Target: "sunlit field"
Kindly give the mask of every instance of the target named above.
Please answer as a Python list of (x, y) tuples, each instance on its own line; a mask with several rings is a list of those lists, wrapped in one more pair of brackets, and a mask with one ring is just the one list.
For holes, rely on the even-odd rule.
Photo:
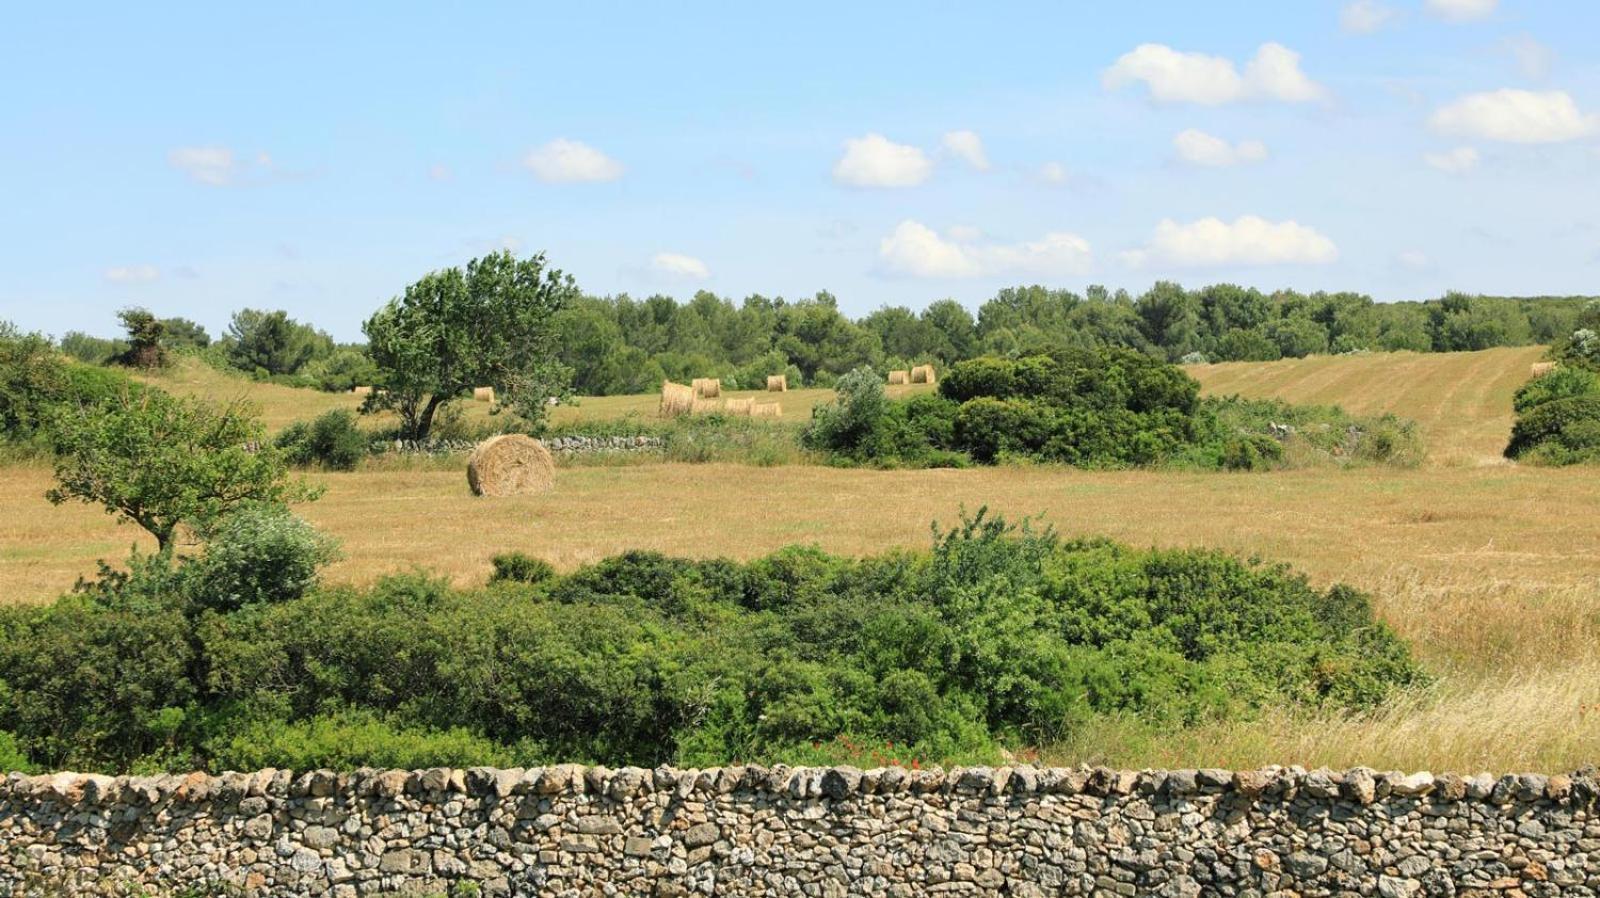
[[(1400, 354), (1190, 367), (1207, 391), (1341, 404), (1355, 413), (1390, 411), (1419, 420), (1429, 440), (1430, 461), (1418, 469), (1308, 470), (1277, 473), (1088, 472), (1048, 467), (907, 471), (671, 464), (563, 468), (551, 494), (493, 501), (471, 497), (460, 469), (373, 470), (313, 476), (328, 492), (301, 512), (342, 542), (343, 558), (328, 574), (334, 582), (364, 583), (396, 571), (423, 568), (464, 586), (484, 582), (492, 555), (513, 549), (543, 557), (564, 570), (629, 549), (653, 549), (680, 555), (750, 558), (796, 542), (859, 555), (928, 544), (930, 521), (953, 522), (960, 509), (984, 506), (1014, 518), (1037, 514), (1064, 534), (1101, 534), (1137, 545), (1206, 546), (1293, 564), (1321, 584), (1344, 581), (1371, 592), (1381, 617), (1413, 644), (1436, 682), (1361, 719), (1268, 718), (1155, 737), (1139, 727), (1104, 724), (1069, 744), (1044, 747), (1045, 759), (1126, 764), (1243, 766), (1266, 762), (1444, 769), (1563, 769), (1600, 758), (1600, 506), (1600, 481), (1592, 470), (1519, 468), (1498, 458), (1511, 422), (1510, 397), (1541, 353), (1537, 348), (1436, 355)], [(12, 601), (42, 601), (65, 590), (99, 558), (120, 559), (140, 533), (87, 506), (53, 507), (41, 497), (51, 481), (47, 466), (0, 469), (0, 596)], [(274, 428), (355, 399), (232, 380), (196, 367), (161, 378), (166, 387), (211, 395), (246, 392)], [(651, 415), (655, 397), (587, 399), (559, 416)], [(784, 393), (785, 419), (802, 421), (827, 391)]]

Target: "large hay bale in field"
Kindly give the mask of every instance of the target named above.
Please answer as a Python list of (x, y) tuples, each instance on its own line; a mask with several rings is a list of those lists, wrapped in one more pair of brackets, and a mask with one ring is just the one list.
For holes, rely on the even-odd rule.
[(766, 386), (767, 391), (772, 392), (786, 392), (788, 388), (786, 375), (771, 375), (767, 377)]
[(910, 373), (908, 370), (893, 370), (888, 373), (888, 378), (887, 383), (890, 385), (903, 385), (909, 383)]
[(554, 466), (551, 454), (539, 441), (521, 434), (504, 434), (487, 439), (479, 444), (469, 456), (467, 471), (468, 481), (473, 493), (480, 496), (501, 497), (530, 494), (546, 491), (552, 487)]
[(755, 398), (730, 398), (725, 401), (725, 410), (728, 415), (749, 416), (753, 414), (753, 408), (755, 404)]
[(659, 410), (660, 415), (667, 417), (673, 417), (690, 413), (695, 397), (694, 390), (690, 386), (674, 383), (669, 380), (663, 382)]
[(1552, 361), (1544, 361), (1531, 364), (1531, 373), (1534, 378), (1541, 377), (1553, 371), (1557, 367), (1557, 363)]
[(710, 414), (718, 412), (723, 409), (723, 403), (720, 401), (701, 398), (696, 397), (691, 402), (690, 413), (694, 415)]
[(365, 397), (373, 393), (373, 386), (354, 386), (351, 391), (353, 395)]
[(692, 382), (692, 389), (697, 397), (708, 399), (719, 398), (721, 390), (719, 378), (695, 378)]
[(782, 416), (782, 408), (780, 404), (775, 402), (769, 403), (754, 403), (750, 414), (754, 417), (766, 417), (777, 418)]
[(934, 367), (930, 364), (917, 366), (910, 369), (910, 382), (914, 384), (932, 384), (936, 383), (936, 377)]
[(477, 387), (473, 389), (473, 401), (486, 402), (493, 403), (495, 400), (495, 389), (491, 386)]

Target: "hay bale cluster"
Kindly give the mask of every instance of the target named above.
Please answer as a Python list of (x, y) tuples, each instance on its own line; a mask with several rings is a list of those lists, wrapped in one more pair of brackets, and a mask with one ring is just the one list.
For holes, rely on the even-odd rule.
[[(781, 407), (777, 402), (759, 403), (754, 397), (714, 399), (709, 395), (720, 395), (720, 381), (713, 379), (698, 379), (688, 386), (667, 381), (663, 382), (659, 410), (662, 417), (719, 413), (736, 416), (763, 417), (782, 417)], [(714, 394), (705, 394), (707, 381)]]
[(474, 494), (479, 496), (500, 497), (532, 494), (550, 490), (554, 480), (554, 464), (552, 454), (538, 441), (522, 434), (503, 434), (484, 441), (474, 449), (468, 461), (468, 483)]

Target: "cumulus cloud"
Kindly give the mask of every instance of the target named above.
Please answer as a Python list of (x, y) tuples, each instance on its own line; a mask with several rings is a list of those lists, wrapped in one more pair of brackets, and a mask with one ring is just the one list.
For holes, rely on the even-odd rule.
[(623, 175), (625, 169), (621, 163), (597, 149), (582, 142), (559, 137), (531, 151), (523, 158), (523, 165), (542, 181), (549, 183), (575, 183), (615, 181)]
[(1340, 25), (1345, 32), (1359, 34), (1369, 34), (1380, 30), (1394, 18), (1395, 13), (1393, 9), (1375, 0), (1355, 0), (1342, 7), (1340, 14)]
[(1582, 112), (1569, 94), (1560, 90), (1539, 92), (1507, 88), (1495, 91), (1466, 95), (1436, 110), (1428, 121), (1435, 130), (1443, 134), (1522, 144), (1556, 143), (1582, 138), (1595, 132), (1600, 122), (1595, 115)]
[(1498, 5), (1498, 0), (1426, 0), (1425, 7), (1429, 13), (1448, 21), (1461, 22), (1484, 18), (1493, 13)]
[(147, 283), (158, 280), (160, 276), (160, 271), (156, 266), (148, 264), (117, 266), (106, 269), (103, 274), (105, 281), (124, 284)]
[(941, 142), (944, 149), (948, 152), (963, 160), (979, 171), (986, 171), (991, 167), (981, 138), (976, 132), (969, 130), (958, 130), (945, 133)]
[(1446, 152), (1425, 154), (1424, 160), (1427, 165), (1441, 171), (1451, 174), (1464, 174), (1476, 168), (1481, 160), (1480, 153), (1473, 147), (1464, 146), (1454, 148)]
[(1093, 257), (1090, 245), (1080, 236), (1063, 232), (1048, 233), (1038, 240), (1013, 243), (984, 242), (976, 229), (952, 228), (944, 237), (920, 222), (906, 219), (880, 242), (879, 255), (882, 268), (892, 273), (929, 278), (964, 278), (998, 275), (1023, 274), (1060, 276), (1085, 273), (1091, 266)]
[(704, 280), (710, 277), (709, 267), (700, 259), (683, 254), (668, 252), (659, 252), (652, 257), (648, 268), (654, 274), (671, 278), (690, 280)]
[(1136, 83), (1144, 83), (1152, 100), (1162, 103), (1192, 103), (1204, 105), (1219, 105), (1248, 100), (1273, 100), (1285, 102), (1305, 102), (1320, 99), (1326, 95), (1324, 88), (1309, 78), (1300, 68), (1300, 54), (1278, 43), (1264, 43), (1241, 72), (1231, 59), (1194, 52), (1181, 52), (1163, 44), (1146, 43), (1125, 54), (1103, 73), (1102, 82), (1107, 89), (1114, 90)]
[(917, 147), (895, 143), (880, 134), (870, 133), (862, 137), (847, 139), (844, 144), (844, 153), (833, 167), (832, 174), (835, 181), (845, 186), (891, 188), (915, 186), (925, 181), (932, 172), (933, 164), (926, 154)]
[(1260, 141), (1248, 140), (1233, 144), (1223, 139), (1193, 128), (1178, 133), (1174, 138), (1174, 148), (1179, 159), (1195, 165), (1211, 167), (1224, 167), (1263, 161), (1268, 157), (1267, 147)]
[(1160, 265), (1199, 267), (1232, 265), (1255, 266), (1290, 264), (1328, 264), (1338, 259), (1338, 251), (1333, 241), (1312, 228), (1293, 221), (1273, 222), (1248, 214), (1229, 223), (1211, 216), (1184, 225), (1168, 218), (1159, 224), (1149, 246), (1122, 254), (1123, 261), (1133, 267)]

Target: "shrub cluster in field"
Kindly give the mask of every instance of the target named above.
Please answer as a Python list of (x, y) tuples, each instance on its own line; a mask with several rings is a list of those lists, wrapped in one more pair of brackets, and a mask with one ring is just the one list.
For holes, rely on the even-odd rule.
[(1518, 415), (1505, 453), (1507, 457), (1533, 463), (1559, 465), (1600, 461), (1600, 372), (1576, 365), (1564, 365), (1527, 383), (1517, 392), (1514, 402)]
[(684, 560), (641, 551), (614, 557), (562, 577), (532, 558), (506, 556), (483, 589), (457, 590), (421, 574), (388, 579), (368, 589), (311, 589), (308, 574), (329, 550), (310, 529), (279, 509), (253, 507), (212, 533), (206, 553), (181, 563), (159, 556), (136, 559), (128, 572), (107, 572), (51, 606), (0, 610), (0, 740), (0, 749), (40, 767), (114, 769), (470, 765), (572, 760), (641, 765), (816, 759), (834, 745), (891, 744), (901, 760), (994, 759), (1000, 747), (1051, 743), (1106, 715), (1171, 726), (1249, 714), (1266, 705), (1366, 707), (1420, 676), (1405, 648), (1372, 614), (1365, 596), (1343, 586), (1320, 592), (1292, 571), (1204, 551), (1140, 551), (1100, 540), (1069, 541), (978, 515), (937, 536), (932, 549), (854, 560), (796, 547), (747, 563)]
[(1391, 416), (1357, 420), (1332, 407), (1301, 408), (1275, 401), (1201, 400), (1198, 383), (1176, 366), (1127, 350), (1072, 350), (1017, 359), (987, 357), (956, 364), (940, 382), (938, 395), (891, 402), (871, 369), (859, 369), (839, 381), (837, 402), (818, 407), (803, 439), (808, 446), (847, 463), (942, 465), (1020, 460), (1062, 463), (1087, 467), (1121, 467), (1165, 464), (1236, 469), (1282, 467), (1323, 458), (1345, 462), (1416, 463), (1422, 452), (1414, 427)]

